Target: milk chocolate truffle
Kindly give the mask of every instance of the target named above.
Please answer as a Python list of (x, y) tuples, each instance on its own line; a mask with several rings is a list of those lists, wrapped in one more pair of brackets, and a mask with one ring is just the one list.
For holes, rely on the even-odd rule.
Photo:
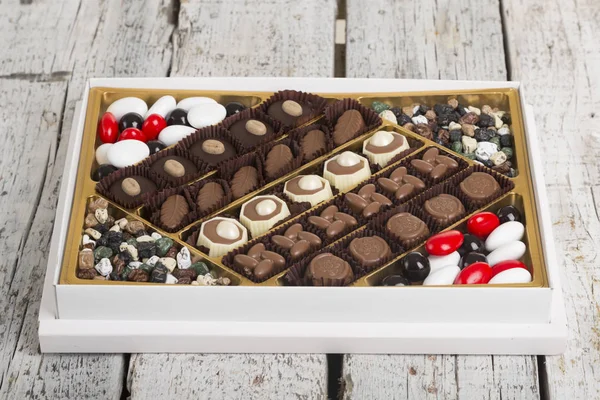
[(283, 169), (290, 166), (294, 157), (291, 150), (287, 145), (283, 144), (279, 144), (274, 146), (268, 153), (265, 160), (265, 165), (264, 167), (266, 178), (270, 180), (275, 179), (280, 173)]
[(309, 202), (312, 207), (333, 197), (333, 194), (328, 180), (316, 175), (300, 175), (286, 182), (284, 186), (284, 193), (295, 202)]
[(350, 151), (346, 151), (331, 158), (325, 162), (324, 168), (323, 177), (329, 181), (331, 185), (341, 191), (346, 191), (350, 189), (371, 176), (371, 172), (368, 160), (364, 157), (358, 155)]
[(198, 211), (201, 213), (205, 213), (208, 212), (220, 203), (225, 197), (225, 193), (223, 188), (220, 183), (214, 182), (208, 182), (202, 186), (197, 195), (196, 203), (198, 207)]
[(231, 218), (216, 217), (202, 223), (197, 242), (197, 246), (203, 246), (209, 249), (209, 257), (219, 257), (236, 248), (242, 245), (248, 241), (248, 236), (246, 228), (242, 224), (236, 220)]
[(257, 243), (248, 250), (247, 254), (237, 254), (234, 258), (234, 265), (243, 271), (246, 276), (253, 277), (258, 280), (263, 280), (284, 269), (286, 264), (284, 257), (272, 251), (266, 250), (264, 244), (260, 243)]
[(257, 187), (258, 183), (258, 172), (256, 168), (252, 166), (244, 166), (237, 171), (234, 175), (230, 183), (231, 188), (233, 196), (236, 199), (241, 197), (253, 190)]
[(127, 177), (118, 180), (110, 186), (109, 190), (114, 197), (116, 202), (122, 204), (126, 204), (132, 202), (137, 202), (143, 194), (153, 192), (157, 190), (156, 184), (151, 180), (143, 176), (137, 175)]
[(314, 257), (309, 264), (306, 273), (306, 277), (311, 280), (314, 286), (327, 286), (341, 281), (343, 285), (346, 285), (353, 281), (354, 275), (349, 263), (338, 257), (330, 253), (323, 253)]
[(338, 146), (347, 142), (360, 134), (366, 127), (364, 119), (359, 111), (352, 109), (344, 112), (337, 121), (333, 133), (333, 140), (335, 145)]
[(163, 178), (172, 180), (186, 175), (198, 173), (198, 169), (193, 162), (183, 157), (175, 155), (169, 155), (171, 156), (162, 157), (156, 160), (150, 167), (150, 168)]
[(489, 174), (482, 172), (474, 172), (460, 183), (460, 190), (470, 199), (477, 202), (484, 202), (489, 200), (498, 194), (501, 189), (495, 178)]
[(195, 142), (190, 148), (190, 153), (199, 158), (210, 166), (214, 166), (225, 160), (235, 157), (237, 154), (235, 147), (230, 143), (224, 139), (208, 138)]
[(310, 120), (313, 116), (313, 109), (310, 104), (299, 102), (292, 100), (280, 100), (271, 104), (267, 110), (267, 114), (274, 119), (280, 121), (284, 125), (292, 127), (298, 126)]
[(444, 223), (448, 221), (457, 218), (465, 213), (465, 208), (459, 199), (449, 194), (443, 193), (426, 201), (425, 202), (424, 207), (425, 211), (440, 223)]
[(322, 244), (322, 240), (316, 235), (310, 232), (304, 231), (303, 227), (299, 222), (286, 229), (283, 235), (273, 235), (271, 238), (271, 242), (276, 245), (285, 249), (289, 250), (290, 255), (293, 260), (301, 258), (312, 250), (318, 249)]
[(326, 138), (325, 133), (321, 130), (316, 129), (308, 132), (303, 136), (300, 142), (301, 149), (303, 161), (307, 162), (315, 158), (315, 156), (321, 152), (326, 150)]
[(407, 140), (404, 136), (397, 133), (382, 130), (377, 132), (368, 139), (363, 142), (363, 152), (368, 158), (371, 163), (378, 164), (382, 167), (385, 167), (394, 156), (410, 148)]
[(161, 206), (160, 215), (160, 221), (163, 226), (170, 230), (176, 229), (181, 224), (185, 217), (189, 212), (189, 207), (186, 200), (183, 196), (177, 194), (168, 197)]
[(391, 250), (387, 242), (379, 236), (370, 236), (366, 237), (356, 238), (352, 240), (348, 248), (351, 255), (361, 266), (369, 268), (381, 264), (385, 259), (391, 255)]
[(265, 195), (261, 196), (257, 196), (243, 204), (240, 213), (240, 222), (249, 229), (252, 237), (254, 238), (263, 234), (273, 227), (276, 223), (290, 216), (290, 212), (286, 203), (277, 197), (272, 195)]
[(419, 218), (407, 212), (403, 212), (394, 215), (387, 221), (385, 230), (402, 241), (415, 240), (413, 239), (423, 238), (429, 235), (429, 230), (426, 224)]
[(249, 117), (247, 118), (243, 118), (229, 126), (229, 130), (235, 138), (237, 138), (247, 149), (255, 146), (262, 142), (264, 138), (273, 133), (274, 129), (269, 123)]

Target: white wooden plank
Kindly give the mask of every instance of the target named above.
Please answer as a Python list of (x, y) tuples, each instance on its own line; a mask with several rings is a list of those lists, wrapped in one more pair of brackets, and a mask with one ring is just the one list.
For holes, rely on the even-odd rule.
[[(4, 284), (0, 290), (1, 373), (0, 398), (120, 398), (126, 367), (123, 355), (40, 355), (37, 335), (37, 316), (46, 264), (46, 255), (52, 227), (67, 141), (71, 126), (74, 106), (81, 96), (86, 78), (93, 76), (111, 76), (116, 74), (167, 75), (172, 52), (169, 38), (174, 27), (169, 20), (170, 1), (154, 0), (145, 3), (108, 0), (95, 2), (57, 1), (37, 1), (31, 5), (11, 0), (0, 8), (1, 32), (0, 60), (2, 117), (2, 132), (9, 140), (2, 150), (1, 168), (2, 238), (0, 244), (4, 258), (0, 263), (0, 278)], [(4, 32), (16, 32), (13, 36)]]
[[(502, 27), (498, 0), (423, 1), (363, 0), (347, 0), (347, 77), (505, 80), (507, 76), (502, 37)], [(374, 398), (452, 398), (468, 399), (487, 398), (513, 398), (534, 399), (540, 396), (538, 384), (537, 361), (535, 357), (453, 356), (401, 356), (345, 355), (343, 366), (343, 396), (347, 399), (362, 398), (370, 392)]]
[[(178, 28), (174, 37), (174, 60), (172, 74), (182, 76), (329, 76), (333, 75), (335, 1), (254, 1), (238, 2), (233, 8), (230, 2), (215, 0), (191, 0), (181, 4)], [(132, 356), (129, 367), (128, 386), (132, 399), (142, 399), (157, 395), (161, 398), (220, 398), (251, 399), (296, 397), (302, 399), (326, 398), (327, 384), (327, 361), (325, 355), (295, 355), (273, 354), (264, 355), (216, 354), (175, 354), (167, 355), (139, 354)]]
[(333, 75), (334, 24), (336, 11), (336, 0), (256, 0), (233, 2), (225, 0), (191, 0), (182, 2), (177, 33), (174, 39), (175, 52), (172, 76), (194, 75), (209, 76), (317, 76), (328, 77)]
[(506, 0), (503, 5), (512, 74), (512, 78), (522, 80), (526, 86), (526, 99), (535, 106), (546, 181), (548, 186), (556, 247), (559, 263), (569, 330), (566, 352), (562, 356), (545, 357), (546, 373), (543, 377), (548, 387), (548, 399), (600, 399), (600, 371), (597, 367), (600, 356), (600, 334), (598, 322), (600, 317), (600, 271), (597, 267), (597, 258), (600, 245), (600, 224), (598, 219), (600, 203), (600, 170), (597, 157), (600, 151), (600, 137), (596, 131), (600, 105), (600, 43), (596, 40), (600, 34), (600, 4), (596, 0), (536, 1), (522, 1)]

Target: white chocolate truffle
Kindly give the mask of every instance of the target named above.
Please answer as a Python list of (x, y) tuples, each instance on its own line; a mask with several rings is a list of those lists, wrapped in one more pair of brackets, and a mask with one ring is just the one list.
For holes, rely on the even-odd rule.
[(343, 192), (351, 189), (371, 176), (371, 171), (369, 166), (369, 162), (366, 158), (349, 151), (346, 151), (327, 160), (324, 166), (323, 177), (329, 181), (332, 186)]
[(398, 154), (410, 148), (407, 139), (402, 135), (394, 132), (384, 131), (383, 130), (377, 132), (368, 139), (363, 142), (363, 152), (368, 158), (371, 163), (378, 164), (382, 167), (384, 167)]
[(333, 197), (333, 193), (329, 181), (317, 175), (301, 175), (287, 181), (284, 186), (284, 193), (295, 202), (309, 202), (313, 206), (314, 206)]
[(231, 218), (216, 217), (202, 223), (197, 241), (197, 246), (203, 246), (209, 249), (209, 257), (219, 257), (224, 255), (230, 251), (244, 244), (248, 241), (248, 234), (246, 228), (238, 221)]
[(280, 221), (290, 216), (290, 212), (286, 203), (277, 197), (272, 195), (264, 195), (262, 196), (257, 196), (244, 203), (240, 211), (240, 222), (249, 230), (252, 237), (255, 238), (267, 232)]

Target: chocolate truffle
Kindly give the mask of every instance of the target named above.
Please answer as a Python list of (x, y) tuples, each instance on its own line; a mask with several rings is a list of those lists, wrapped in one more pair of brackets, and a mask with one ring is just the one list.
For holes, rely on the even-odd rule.
[(386, 222), (386, 231), (403, 241), (410, 241), (428, 236), (430, 232), (426, 224), (419, 218), (407, 212), (403, 212), (394, 215)]
[(239, 140), (245, 148), (251, 148), (261, 143), (265, 137), (272, 135), (275, 129), (268, 123), (264, 121), (249, 117), (247, 118), (243, 118), (237, 121), (230, 126), (229, 129), (233, 136)]
[(220, 183), (214, 182), (208, 182), (202, 186), (197, 195), (196, 203), (198, 207), (198, 211), (202, 213), (210, 212), (209, 211), (222, 202), (225, 197), (225, 193), (223, 188)]
[(381, 194), (376, 192), (376, 188), (374, 184), (367, 184), (359, 190), (358, 194), (352, 193), (347, 193), (344, 198), (347, 205), (356, 213), (360, 214), (364, 217), (367, 218), (379, 212), (382, 206), (389, 206), (393, 203), (388, 198)]
[(299, 102), (292, 100), (280, 100), (273, 103), (268, 107), (267, 114), (274, 119), (280, 121), (284, 125), (292, 127), (299, 126), (313, 118), (313, 110), (310, 104)]
[(270, 238), (272, 243), (278, 246), (288, 250), (292, 259), (298, 259), (309, 253), (312, 250), (318, 249), (322, 245), (322, 241), (318, 236), (313, 233), (305, 231), (303, 227), (299, 222), (286, 229), (283, 235), (274, 235)]
[(221, 162), (237, 156), (237, 152), (234, 146), (224, 139), (210, 138), (206, 139), (203, 139), (196, 142), (190, 147), (190, 153), (195, 156), (201, 159), (202, 161), (211, 166), (215, 166)]
[(283, 144), (278, 144), (273, 146), (266, 156), (265, 161), (264, 169), (266, 178), (272, 180), (278, 177), (281, 173), (284, 168), (291, 166), (294, 157), (291, 150), (287, 145)]
[(284, 192), (289, 198), (295, 202), (309, 202), (312, 207), (333, 197), (333, 195), (329, 181), (316, 175), (300, 175), (286, 182), (284, 186)]
[(209, 249), (209, 257), (219, 257), (236, 248), (244, 244), (248, 241), (248, 236), (246, 228), (242, 224), (236, 220), (231, 218), (216, 217), (202, 223), (197, 241), (197, 246), (203, 246)]
[(118, 180), (110, 186), (109, 190), (118, 204), (127, 204), (133, 202), (138, 202), (143, 194), (153, 192), (157, 190), (156, 184), (151, 180), (143, 176), (137, 175), (127, 177)]
[(377, 132), (368, 139), (363, 142), (363, 152), (372, 164), (378, 164), (382, 167), (385, 167), (394, 156), (410, 148), (407, 140), (404, 136), (397, 133), (382, 130)]
[(424, 202), (424, 207), (425, 211), (440, 223), (446, 223), (447, 221), (456, 219), (465, 213), (465, 208), (459, 199), (449, 194), (443, 193)]
[(257, 169), (252, 166), (244, 166), (237, 171), (230, 182), (230, 184), (233, 196), (236, 199), (241, 197), (255, 189), (258, 185), (259, 178)]
[(356, 238), (352, 240), (348, 248), (351, 255), (362, 267), (367, 267), (369, 268), (374, 267), (380, 264), (391, 255), (391, 250), (387, 242), (379, 236), (371, 236), (367, 237)]
[(157, 160), (149, 167), (160, 176), (166, 179), (171, 180), (179, 178), (186, 175), (198, 173), (198, 169), (193, 162), (183, 157), (175, 155), (169, 155), (171, 156), (162, 157)]
[(460, 190), (470, 199), (476, 202), (484, 202), (490, 200), (500, 192), (501, 188), (495, 178), (489, 174), (482, 172), (474, 172), (460, 183)]
[(264, 195), (262, 196), (257, 196), (246, 202), (242, 205), (240, 213), (240, 222), (248, 228), (253, 238), (261, 235), (265, 233), (270, 229), (278, 222), (290, 216), (290, 212), (287, 205), (284, 201), (273, 195)]
[(264, 280), (276, 273), (284, 269), (286, 264), (284, 257), (272, 251), (267, 251), (263, 243), (257, 243), (248, 250), (247, 254), (237, 254), (234, 258), (234, 265), (243, 271), (248, 277), (252, 277), (260, 281)]
[(354, 275), (349, 263), (338, 257), (330, 253), (323, 253), (314, 257), (309, 264), (306, 272), (306, 276), (310, 281), (311, 279), (314, 286), (327, 286), (340, 283), (346, 285), (353, 281)]
[(326, 150), (326, 140), (325, 133), (321, 130), (316, 129), (308, 132), (303, 136), (300, 142), (303, 160), (304, 162), (310, 161), (315, 158), (316, 155)]
[(183, 196), (177, 194), (168, 197), (161, 206), (160, 215), (160, 221), (163, 226), (169, 230), (175, 229), (181, 224), (185, 217), (189, 212), (189, 206), (186, 200)]
[(331, 185), (341, 191), (346, 191), (350, 189), (371, 176), (371, 172), (368, 160), (350, 151), (346, 151), (331, 158), (325, 162), (324, 168), (323, 177), (329, 181)]
[(366, 127), (365, 122), (361, 114), (358, 110), (351, 109), (344, 112), (337, 120), (333, 132), (333, 140), (335, 145), (338, 146), (356, 137), (363, 132)]

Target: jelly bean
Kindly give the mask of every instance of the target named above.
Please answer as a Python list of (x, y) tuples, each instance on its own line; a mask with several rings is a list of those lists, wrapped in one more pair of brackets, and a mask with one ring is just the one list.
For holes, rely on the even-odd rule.
[(174, 97), (169, 95), (165, 95), (158, 99), (150, 108), (146, 113), (144, 117), (147, 118), (151, 115), (159, 115), (166, 119), (167, 115), (176, 108), (176, 101)]
[(451, 285), (454, 281), (460, 272), (460, 268), (456, 266), (446, 266), (436, 271), (432, 271), (423, 282), (423, 286), (436, 285)]
[(456, 278), (453, 284), (484, 284), (488, 282), (491, 278), (492, 274), (492, 269), (487, 263), (481, 262), (476, 262), (464, 268)]
[(508, 261), (503, 261), (498, 263), (492, 267), (492, 277), (506, 270), (514, 268), (522, 268), (528, 270), (529, 270), (527, 266), (523, 263), (521, 261), (515, 260), (506, 260)]
[(121, 132), (129, 128), (141, 129), (143, 122), (143, 117), (139, 114), (134, 112), (130, 112), (123, 115), (119, 122), (119, 129)]
[(492, 267), (503, 261), (512, 260), (518, 260), (525, 254), (526, 250), (526, 246), (523, 242), (519, 241), (514, 241), (501, 246), (487, 255), (488, 262)]
[(166, 121), (161, 115), (157, 114), (152, 114), (147, 117), (142, 126), (142, 131), (147, 139), (148, 140), (155, 140), (163, 129), (167, 127)]
[(128, 140), (137, 140), (145, 143), (147, 140), (144, 134), (140, 129), (134, 128), (127, 128), (121, 133), (119, 137), (119, 141)]
[(481, 262), (488, 263), (488, 261), (485, 255), (481, 253), (476, 252), (472, 252), (464, 255), (461, 260), (459, 266), (462, 270), (463, 269), (470, 265), (475, 263), (476, 262)]
[(505, 284), (528, 283), (532, 281), (532, 277), (529, 271), (525, 269), (519, 268), (512, 268), (499, 273), (490, 280), (488, 284)]
[(480, 212), (471, 217), (467, 222), (467, 230), (472, 234), (484, 240), (493, 230), (497, 228), (500, 224), (499, 218), (494, 214), (490, 212)]
[(490, 252), (500, 247), (505, 244), (516, 241), (521, 240), (524, 234), (525, 229), (522, 223), (515, 221), (510, 221), (504, 223), (499, 226), (490, 234), (486, 240), (485, 244), (486, 250)]
[(482, 240), (471, 234), (464, 234), (464, 240), (461, 246), (458, 251), (462, 257), (467, 253), (472, 252), (480, 252), (484, 250), (484, 244)]
[(104, 113), (98, 125), (98, 133), (100, 140), (104, 143), (116, 143), (119, 133), (117, 120), (112, 113), (106, 112), (108, 113)]
[(141, 115), (145, 115), (148, 110), (147, 104), (142, 99), (135, 97), (125, 97), (114, 102), (108, 107), (107, 112), (112, 113), (118, 122), (126, 113), (134, 112)]
[(460, 231), (454, 230), (449, 230), (451, 231), (442, 232), (432, 236), (426, 241), (426, 249), (429, 254), (437, 256), (443, 256), (454, 252), (463, 245), (464, 237)]
[(511, 221), (516, 221), (521, 222), (521, 214), (517, 208), (511, 205), (503, 207), (502, 208), (498, 210), (497, 215), (499, 218), (501, 224)]
[(419, 252), (412, 252), (408, 254), (401, 260), (400, 267), (403, 276), (405, 276), (410, 282), (416, 282), (423, 281), (427, 277), (430, 272), (430, 267), (428, 259)]

